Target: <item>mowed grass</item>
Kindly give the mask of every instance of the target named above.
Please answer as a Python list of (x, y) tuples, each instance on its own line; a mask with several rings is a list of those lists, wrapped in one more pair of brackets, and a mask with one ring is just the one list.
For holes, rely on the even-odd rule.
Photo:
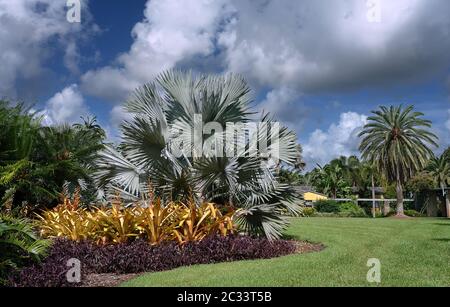
[(425, 218), (405, 220), (384, 219), (297, 218), (293, 219), (287, 235), (296, 239), (324, 243), (327, 247), (323, 252), (299, 255), (292, 255), (275, 259), (237, 262), (186, 267), (164, 272), (146, 274), (125, 283), (121, 286), (186, 286), (209, 286), (216, 287), (236, 286), (254, 287), (301, 286), (376, 286), (367, 282), (366, 278), (368, 270), (367, 264), (368, 258), (378, 258), (381, 262), (381, 286), (450, 286), (450, 220)]

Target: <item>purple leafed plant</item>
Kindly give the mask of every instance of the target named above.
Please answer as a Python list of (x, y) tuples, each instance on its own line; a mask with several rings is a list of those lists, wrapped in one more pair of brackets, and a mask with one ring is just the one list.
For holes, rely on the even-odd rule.
[(293, 242), (284, 240), (272, 241), (244, 236), (229, 236), (227, 237), (211, 237), (199, 242), (190, 242), (181, 246), (175, 243), (167, 243), (156, 246), (149, 245), (146, 241), (138, 240), (128, 243), (113, 245), (100, 245), (90, 242), (77, 242), (66, 240), (55, 240), (48, 256), (43, 262), (26, 268), (11, 278), (11, 285), (19, 287), (56, 287), (81, 286), (67, 281), (66, 275), (70, 267), (67, 266), (67, 260), (74, 258), (79, 259), (81, 263), (81, 281), (86, 274), (95, 273), (99, 274), (106, 273), (124, 274), (161, 271), (173, 269), (182, 266), (244, 260), (274, 258), (294, 253), (296, 248)]

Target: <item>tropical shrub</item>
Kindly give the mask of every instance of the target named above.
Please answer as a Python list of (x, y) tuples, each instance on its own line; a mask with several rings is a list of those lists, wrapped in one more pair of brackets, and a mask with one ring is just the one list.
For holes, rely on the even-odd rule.
[(426, 215), (419, 212), (415, 210), (405, 210), (405, 215), (411, 217), (425, 217)]
[(317, 201), (314, 205), (314, 208), (318, 211), (316, 212), (325, 213), (337, 213), (340, 211), (340, 207), (338, 202), (331, 200), (319, 200), (321, 201)]
[(68, 201), (52, 210), (43, 212), (39, 219), (39, 225), (41, 229), (41, 235), (46, 238), (65, 238), (78, 242), (86, 240), (91, 240), (101, 244), (115, 244), (124, 243), (139, 238), (145, 239), (151, 244), (159, 244), (165, 241), (176, 241), (181, 244), (192, 241), (199, 241), (208, 236), (217, 235), (225, 236), (234, 233), (234, 228), (232, 218), (235, 212), (231, 210), (228, 214), (223, 214), (214, 204), (206, 203), (198, 206), (191, 202), (187, 204), (171, 202), (163, 206), (160, 199), (156, 199), (146, 207), (137, 206), (125, 208), (121, 203), (114, 203), (111, 208), (95, 208), (91, 210), (74, 206)]
[(11, 285), (22, 287), (48, 287), (79, 286), (81, 285), (68, 283), (66, 277), (67, 268), (66, 264), (69, 259), (74, 258), (79, 259), (82, 265), (82, 281), (85, 274), (95, 273), (99, 274), (106, 273), (124, 274), (131, 273), (152, 272), (168, 270), (183, 266), (245, 260), (274, 258), (294, 253), (296, 249), (294, 242), (281, 240), (270, 241), (266, 239), (243, 236), (232, 236), (220, 237), (210, 237), (198, 242), (189, 242), (181, 246), (174, 242), (167, 242), (160, 245), (151, 245), (142, 239), (114, 245), (98, 245), (88, 241), (78, 242), (59, 239), (55, 241), (48, 256), (42, 264), (32, 266), (25, 269), (17, 276), (11, 279)]
[(33, 227), (27, 220), (14, 218), (4, 215), (0, 215), (0, 285), (4, 285), (8, 276), (24, 266), (28, 265), (33, 262), (39, 262), (45, 255), (47, 249), (50, 244), (50, 241), (40, 239), (35, 235)]
[(339, 205), (339, 213), (341, 216), (354, 217), (367, 217), (367, 215), (363, 208), (352, 202), (346, 202), (348, 203), (343, 203)]
[(187, 205), (182, 204), (181, 210), (175, 211), (177, 213), (175, 221), (176, 225), (175, 229), (172, 231), (177, 240), (181, 244), (192, 241), (199, 241), (212, 234), (219, 234), (223, 236), (226, 236), (234, 231), (232, 219), (233, 211), (226, 215), (222, 215), (219, 209), (215, 207), (215, 205), (211, 203), (206, 203), (198, 207), (192, 201)]
[(138, 207), (135, 210), (138, 222), (138, 228), (140, 233), (145, 235), (146, 239), (151, 244), (159, 244), (164, 241), (172, 239), (174, 228), (179, 212), (179, 207), (173, 204), (163, 207), (161, 199), (157, 199), (152, 202), (152, 204), (146, 208)]
[(81, 192), (84, 203), (88, 203), (94, 200), (96, 191), (92, 176), (92, 165), (98, 151), (103, 148), (106, 133), (97, 124), (95, 119), (86, 119), (83, 123), (70, 126), (46, 127), (42, 126), (42, 117), (37, 113), (33, 113), (21, 104), (12, 107), (8, 102), (0, 101), (0, 206), (6, 207), (10, 210), (20, 210), (25, 207), (22, 211), (31, 215), (33, 211), (56, 206), (60, 197), (60, 192), (65, 185), (72, 187), (81, 185), (83, 188)]
[(317, 189), (319, 191), (334, 198), (341, 197), (346, 197), (350, 195), (351, 189), (350, 182), (347, 181), (345, 170), (341, 164), (339, 160), (333, 160), (328, 164), (322, 167), (323, 166), (318, 165), (318, 167), (311, 171), (308, 176), (311, 182)]
[(301, 216), (304, 217), (310, 217), (314, 216), (317, 212), (316, 209), (310, 207), (306, 207), (302, 209)]
[[(279, 166), (302, 166), (300, 151), (294, 132), (281, 125), (277, 130), (278, 123), (268, 115), (263, 115), (260, 121), (262, 130), (252, 134), (250, 138), (241, 137), (245, 129), (235, 129), (232, 136), (244, 142), (241, 147), (243, 151), (235, 151), (232, 156), (223, 154), (230, 152), (230, 135), (225, 131), (227, 126), (243, 124), (251, 120), (249, 87), (243, 78), (234, 75), (224, 76), (200, 76), (196, 77), (191, 74), (171, 71), (161, 74), (155, 81), (137, 89), (133, 97), (124, 106), (131, 119), (123, 123), (121, 127), (123, 137), (121, 143), (117, 148), (107, 147), (96, 162), (98, 169), (97, 178), (101, 187), (105, 189), (107, 196), (118, 190), (133, 203), (146, 198), (150, 185), (161, 198), (185, 202), (193, 195), (200, 201), (213, 202), (224, 208), (230, 206), (240, 209), (235, 221), (240, 227), (241, 231), (255, 235), (263, 235), (271, 239), (279, 238), (290, 221), (282, 215), (286, 211), (296, 215), (300, 212), (297, 196), (291, 186), (280, 182), (278, 178)], [(224, 130), (205, 135), (198, 144), (192, 143), (194, 127), (203, 127), (211, 123), (220, 124)], [(257, 140), (256, 144), (264, 144), (268, 139), (268, 152), (254, 151), (249, 139)]]
[(367, 217), (365, 210), (353, 202), (339, 203), (335, 201), (329, 200), (323, 200), (315, 203), (315, 211), (311, 216), (320, 217)]

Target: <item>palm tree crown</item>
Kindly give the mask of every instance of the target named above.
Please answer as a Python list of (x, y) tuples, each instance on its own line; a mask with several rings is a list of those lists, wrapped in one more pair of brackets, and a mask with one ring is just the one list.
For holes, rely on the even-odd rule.
[(446, 195), (446, 189), (450, 184), (450, 163), (447, 158), (444, 154), (439, 157), (433, 157), (430, 161), (427, 169), (434, 179), (434, 180), (438, 187), (442, 189), (443, 195)]

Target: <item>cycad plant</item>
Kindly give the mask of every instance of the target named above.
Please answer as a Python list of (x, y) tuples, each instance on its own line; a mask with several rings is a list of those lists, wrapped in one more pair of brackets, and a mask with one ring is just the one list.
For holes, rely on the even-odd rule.
[(51, 207), (57, 204), (62, 189), (66, 182), (86, 187), (87, 191), (83, 190), (83, 200), (87, 203), (91, 200), (95, 200), (95, 194), (96, 190), (90, 176), (92, 172), (92, 163), (97, 152), (103, 148), (105, 133), (96, 123), (95, 119), (85, 119), (84, 123), (71, 126), (64, 125), (59, 127), (42, 127), (41, 116), (20, 104), (13, 106), (5, 101), (0, 101), (0, 206), (6, 206), (11, 209), (18, 209), (24, 211), (28, 209), (40, 209), (44, 207)]
[[(161, 75), (154, 81), (136, 90), (133, 97), (123, 107), (133, 118), (121, 124), (122, 141), (117, 148), (110, 147), (103, 151), (98, 162), (99, 171), (97, 177), (101, 186), (128, 197), (133, 201), (145, 199), (151, 186), (157, 195), (168, 200), (181, 200), (195, 197), (199, 203), (209, 201), (239, 209), (236, 219), (243, 231), (255, 234), (263, 234), (272, 239), (279, 237), (288, 223), (283, 213), (297, 213), (299, 209), (297, 200), (289, 186), (278, 182), (277, 174), (280, 164), (294, 165), (300, 156), (295, 133), (278, 124), (268, 115), (263, 115), (257, 132), (239, 133), (243, 131), (241, 125), (236, 134), (227, 131), (226, 126), (249, 123), (253, 115), (250, 109), (250, 90), (247, 84), (241, 77), (233, 75), (223, 76), (195, 76), (191, 73), (169, 71)], [(230, 150), (229, 144), (236, 140), (240, 141), (237, 147)], [(262, 151), (258, 145), (267, 141), (267, 151)], [(198, 136), (198, 127), (203, 127), (204, 135)]]
[(363, 159), (374, 164), (379, 172), (390, 182), (396, 184), (397, 202), (397, 216), (404, 216), (404, 197), (403, 192), (405, 182), (412, 177), (415, 173), (424, 169), (428, 161), (433, 155), (430, 146), (437, 146), (436, 142), (437, 138), (429, 129), (431, 126), (431, 122), (422, 118), (424, 114), (419, 112), (415, 112), (413, 106), (405, 107), (387, 107), (383, 106), (378, 110), (373, 112), (374, 115), (368, 118), (369, 123), (364, 128), (359, 136), (363, 138), (360, 147)]
[(33, 261), (40, 261), (45, 255), (50, 242), (50, 241), (39, 239), (34, 232), (32, 225), (26, 219), (18, 219), (3, 215), (0, 215), (0, 285), (5, 285), (9, 274), (23, 266), (28, 264)]

